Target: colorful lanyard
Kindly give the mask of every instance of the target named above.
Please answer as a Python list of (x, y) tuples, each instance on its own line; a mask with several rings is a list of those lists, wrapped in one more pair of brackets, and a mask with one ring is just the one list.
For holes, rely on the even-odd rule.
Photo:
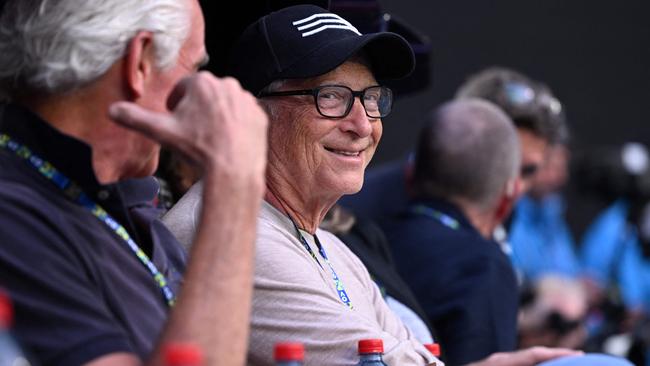
[(422, 215), (431, 218), (440, 222), (444, 225), (454, 230), (458, 230), (460, 227), (460, 223), (455, 219), (439, 211), (426, 206), (421, 204), (410, 207), (410, 211), (413, 213)]
[(91, 200), (81, 189), (81, 187), (57, 170), (53, 165), (37, 156), (27, 147), (15, 141), (9, 136), (5, 134), (0, 134), (0, 147), (13, 153), (27, 162), (44, 177), (53, 183), (62, 190), (67, 197), (86, 209), (126, 243), (128, 247), (149, 271), (152, 276), (160, 288), (168, 304), (171, 308), (175, 302), (175, 296), (166, 279), (149, 258), (130, 236), (124, 227), (114, 219), (100, 206)]
[[(339, 297), (342, 302), (351, 309), (353, 309), (350, 298), (349, 298), (342, 282), (336, 273), (332, 265), (328, 259), (327, 255), (324, 248), (321, 244), (317, 236), (314, 234), (314, 239), (317, 246), (320, 254), (329, 267)], [(302, 244), (311, 256), (318, 264), (322, 269), (323, 267), (301, 232), (299, 228), (293, 219), (289, 215), (289, 218), (293, 224), (298, 234), (300, 240)]]

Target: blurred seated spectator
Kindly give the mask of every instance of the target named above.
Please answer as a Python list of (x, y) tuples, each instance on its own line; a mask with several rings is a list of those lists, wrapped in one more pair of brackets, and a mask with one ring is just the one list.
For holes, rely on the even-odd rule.
[(520, 155), (517, 133), (511, 121), (498, 107), (486, 101), (477, 99), (464, 99), (450, 102), (431, 113), (418, 141), (413, 182), (414, 198), (404, 212), (384, 225), (399, 272), (412, 288), (436, 331), (445, 361), (452, 365), (464, 364), (478, 360), (498, 351), (509, 351), (516, 349), (516, 323), (518, 299), (517, 283), (509, 260), (491, 238), (493, 229), (507, 216), (517, 195), (517, 178), (519, 173)]
[(638, 362), (645, 360), (650, 344), (648, 335), (648, 313), (650, 307), (650, 210), (647, 205), (650, 200), (650, 162), (647, 146), (636, 142), (630, 142), (621, 145), (598, 148), (583, 153), (575, 163), (577, 185), (580, 190), (594, 196), (596, 200), (608, 203), (589, 224), (581, 240), (580, 255), (584, 268), (590, 306), (588, 325), (589, 338), (587, 344), (589, 350), (611, 349)]
[(522, 197), (518, 202), (515, 209), (509, 233), (509, 240), (512, 247), (512, 258), (514, 266), (526, 282), (535, 282), (541, 277), (548, 275), (561, 275), (570, 278), (578, 278), (581, 273), (580, 263), (577, 256), (574, 239), (565, 218), (565, 201), (561, 193), (561, 188), (566, 184), (568, 177), (568, 164), (569, 154), (568, 147), (565, 142), (552, 145), (548, 148), (547, 157), (537, 173), (532, 180), (529, 193)]
[(592, 304), (596, 305), (600, 302), (613, 299), (609, 294), (615, 294), (630, 312), (648, 312), (650, 308), (650, 268), (650, 211), (647, 206), (650, 201), (650, 156), (645, 145), (638, 143), (627, 143), (618, 147), (602, 149), (582, 156), (578, 163), (576, 176), (581, 177), (580, 187), (611, 203), (594, 218), (582, 237), (580, 254), (590, 285), (590, 297)]
[[(646, 278), (650, 273), (645, 267), (649, 267), (648, 260), (644, 258), (638, 235), (638, 229), (628, 219), (630, 205), (623, 198), (616, 201), (598, 215), (585, 232), (581, 247), (581, 252), (587, 278), (590, 283), (590, 300), (595, 305), (605, 301), (611, 290), (615, 291), (615, 295), (625, 306), (629, 311), (636, 312), (647, 311), (648, 301), (648, 286)], [(644, 275), (647, 271), (648, 275)]]

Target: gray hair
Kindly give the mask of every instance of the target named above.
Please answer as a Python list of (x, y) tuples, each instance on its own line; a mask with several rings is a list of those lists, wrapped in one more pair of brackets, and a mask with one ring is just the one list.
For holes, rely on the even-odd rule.
[(517, 71), (502, 67), (489, 67), (471, 76), (461, 85), (456, 93), (456, 99), (469, 98), (478, 98), (485, 99), (499, 106), (512, 120), (518, 128), (526, 129), (550, 143), (561, 143), (568, 142), (568, 128), (562, 104), (553, 94), (548, 86), (540, 82), (536, 81)]
[(420, 135), (416, 156), (414, 182), (417, 194), (424, 198), (436, 197), (450, 199), (462, 198), (482, 209), (489, 209), (496, 203), (508, 181), (517, 177), (521, 157), (518, 137), (514, 126), (508, 116), (492, 103), (477, 99), (464, 99), (446, 103), (430, 114), (427, 122)]
[(89, 83), (100, 77), (120, 58), (125, 54), (129, 41), (140, 31), (152, 31), (158, 67), (162, 69), (172, 66), (176, 61), (180, 50), (189, 33), (190, 22), (189, 1), (167, 0), (8, 0), (0, 18), (0, 96), (11, 97), (20, 94), (32, 93), (49, 94), (69, 91)]
[[(278, 120), (280, 113), (279, 106), (270, 99), (260, 98), (259, 101), (260, 106), (265, 110), (267, 114), (271, 121)], [(281, 90), (285, 86), (290, 83), (290, 79), (280, 79), (272, 82), (261, 90), (259, 94), (271, 92), (275, 92)]]

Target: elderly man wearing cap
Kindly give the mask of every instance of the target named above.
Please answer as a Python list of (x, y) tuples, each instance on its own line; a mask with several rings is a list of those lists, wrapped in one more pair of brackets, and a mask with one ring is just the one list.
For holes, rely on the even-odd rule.
[[(233, 49), (232, 72), (246, 89), (257, 95), (269, 114), (269, 161), (267, 171), (267, 191), (258, 223), (257, 253), (249, 360), (249, 365), (271, 365), (274, 343), (293, 339), (305, 343), (309, 362), (332, 365), (349, 365), (355, 362), (357, 341), (364, 338), (383, 338), (387, 363), (395, 365), (422, 365), (435, 361), (434, 357), (420, 344), (389, 309), (361, 262), (333, 235), (318, 228), (327, 211), (342, 195), (356, 192), (361, 188), (364, 171), (374, 153), (382, 133), (381, 119), (390, 113), (393, 99), (391, 90), (379, 83), (378, 79), (405, 77), (414, 67), (414, 58), (408, 43), (398, 35), (390, 33), (361, 35), (355, 27), (339, 16), (312, 5), (297, 5), (269, 14), (247, 28)], [(186, 210), (196, 189), (192, 190), (164, 219), (175, 232), (186, 216)]]
[[(309, 364), (350, 365), (357, 361), (357, 341), (366, 338), (380, 338), (384, 340), (385, 360), (390, 365), (425, 365), (436, 361), (387, 306), (364, 266), (334, 235), (318, 228), (325, 214), (342, 195), (356, 192), (362, 187), (364, 171), (374, 153), (382, 133), (381, 119), (390, 113), (393, 100), (392, 91), (377, 80), (404, 77), (414, 66), (413, 52), (406, 41), (395, 33), (362, 34), (345, 19), (316, 6), (298, 5), (269, 14), (247, 28), (233, 48), (231, 73), (238, 78), (244, 87), (257, 95), (269, 115), (269, 155), (265, 201), (259, 216), (251, 332), (248, 365), (272, 365), (273, 344), (283, 341), (298, 341), (305, 344)], [(163, 219), (182, 243), (190, 243), (194, 231), (193, 217), (199, 212), (200, 184), (191, 189)], [(504, 360), (545, 360), (565, 352), (544, 349), (517, 355), (496, 355), (485, 365), (505, 365)]]

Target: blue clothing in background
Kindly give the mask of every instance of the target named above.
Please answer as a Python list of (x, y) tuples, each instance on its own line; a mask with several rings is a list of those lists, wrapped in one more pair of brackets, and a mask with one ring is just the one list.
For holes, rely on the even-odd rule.
[[(384, 229), (390, 244), (398, 271), (412, 289), (436, 332), (437, 340), (442, 346), (444, 361), (451, 365), (463, 365), (486, 357), (495, 352), (515, 350), (516, 346), (516, 321), (518, 306), (517, 282), (510, 262), (496, 242), (484, 238), (455, 205), (443, 200), (416, 201), (404, 212), (386, 224)], [(419, 212), (418, 207), (427, 212), (442, 213), (442, 220)]]
[(627, 360), (619, 357), (603, 354), (588, 354), (581, 356), (571, 356), (558, 358), (538, 364), (538, 366), (633, 366), (633, 364)]
[(595, 281), (603, 288), (614, 286), (618, 287), (624, 304), (629, 308), (641, 308), (650, 309), (650, 264), (647, 259), (643, 258), (639, 244), (636, 228), (627, 221), (628, 205), (624, 200), (618, 200), (602, 212), (587, 229), (583, 238), (581, 248), (581, 257), (586, 274)]
[(539, 201), (527, 196), (522, 197), (517, 204), (509, 234), (509, 238), (512, 249), (512, 260), (515, 267), (525, 280), (534, 282), (542, 276), (552, 274), (573, 278), (577, 277), (581, 272), (579, 260), (575, 252), (575, 243), (564, 217), (564, 204), (560, 194), (552, 194)]
[(344, 196), (339, 200), (339, 204), (351, 210), (356, 214), (367, 218), (381, 224), (388, 219), (402, 212), (406, 209), (409, 200), (407, 192), (406, 177), (405, 171), (409, 165), (405, 158), (387, 163), (375, 168), (368, 170), (365, 174), (363, 187), (361, 191), (353, 195)]

